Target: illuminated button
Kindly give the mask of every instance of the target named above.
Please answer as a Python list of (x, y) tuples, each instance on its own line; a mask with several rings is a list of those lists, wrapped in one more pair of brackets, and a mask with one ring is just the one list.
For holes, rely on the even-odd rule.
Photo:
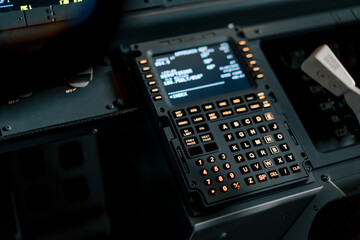
[(145, 75), (145, 78), (148, 79), (153, 78), (153, 74), (149, 74)]
[(219, 116), (217, 112), (211, 112), (213, 113), (208, 113), (207, 116), (209, 120), (215, 120), (219, 118)]
[(162, 96), (160, 95), (156, 95), (158, 96), (154, 96), (153, 99), (153, 100), (157, 101), (162, 100)]
[(188, 146), (192, 146), (198, 144), (198, 141), (196, 137), (191, 137), (193, 138), (189, 138), (184, 140), (187, 147)]
[(255, 179), (252, 177), (248, 177), (244, 179), (245, 183), (249, 186), (256, 184), (255, 183)]
[(204, 145), (204, 148), (206, 152), (209, 152), (218, 150), (218, 147), (216, 143), (214, 141), (213, 143), (209, 143)]
[(297, 165), (290, 166), (291, 171), (294, 173), (302, 172), (301, 171), (301, 170), (300, 166), (296, 164)]
[(193, 135), (194, 133), (193, 129), (190, 127), (188, 128), (182, 129), (181, 132), (182, 136), (185, 137)]
[(199, 133), (205, 132), (209, 131), (209, 128), (207, 124), (203, 124), (195, 126), (196, 131)]
[(152, 93), (158, 93), (159, 91), (159, 89), (158, 88), (154, 88), (149, 91)]
[(212, 189), (208, 189), (210, 190), (208, 191), (209, 195), (214, 196), (217, 194), (216, 190), (214, 188), (210, 188)]
[(249, 170), (248, 166), (244, 165), (246, 166), (243, 166), (239, 168), (241, 173), (244, 174), (246, 174), (250, 172), (250, 168)]
[(208, 186), (210, 186), (212, 184), (212, 180), (209, 178), (208, 178), (204, 180), (204, 184)]
[(257, 153), (259, 157), (264, 157), (268, 155), (265, 149), (260, 149), (256, 151), (258, 152)]
[(221, 115), (224, 117), (233, 115), (233, 111), (230, 109), (225, 110), (221, 111)]
[(211, 103), (206, 104), (202, 105), (202, 107), (204, 111), (208, 111), (214, 109), (215, 108), (213, 104)]
[(252, 141), (254, 146), (261, 146), (262, 144), (261, 140), (258, 138), (257, 139), (253, 139)]
[(196, 123), (200, 123), (205, 121), (204, 117), (201, 115), (197, 116), (191, 118), (192, 120), (192, 122), (196, 124)]
[(278, 154), (280, 151), (277, 146), (273, 146), (269, 147), (269, 149), (271, 153), (271, 154), (275, 155), (273, 154)]
[(277, 171), (275, 170), (273, 171), (269, 171), (268, 174), (271, 179), (274, 179), (279, 178), (279, 175)]
[(230, 129), (227, 123), (224, 123), (219, 125), (219, 129), (222, 131), (226, 131)]
[(241, 155), (238, 155), (234, 156), (235, 161), (238, 163), (244, 162), (245, 160), (243, 156), (244, 155), (239, 154)]
[(254, 72), (256, 72), (260, 71), (260, 68), (259, 67), (255, 67), (251, 70)]
[(197, 106), (193, 107), (188, 108), (188, 110), (189, 114), (195, 114), (200, 112), (200, 108)]
[(254, 110), (261, 109), (261, 105), (258, 103), (254, 103), (256, 104), (252, 104), (249, 106), (251, 110)]
[(257, 74), (256, 77), (257, 79), (261, 79), (265, 76), (262, 74)]
[(217, 104), (219, 108), (225, 107), (229, 105), (227, 101), (225, 100), (221, 101), (218, 101)]
[(267, 126), (259, 126), (258, 129), (260, 133), (264, 133), (268, 132), (268, 131), (266, 127)]
[(142, 70), (144, 72), (151, 70), (150, 69), (150, 67), (146, 66), (147, 67), (143, 67)]
[(238, 45), (242, 46), (246, 45), (246, 41), (242, 41), (244, 40), (240, 41), (239, 40)]
[(272, 106), (271, 105), (269, 101), (263, 101), (262, 104), (264, 108), (268, 108)]
[(252, 166), (251, 167), (253, 171), (258, 171), (262, 169), (261, 165), (259, 164), (261, 163), (254, 163), (250, 165)]
[(244, 113), (248, 111), (247, 107), (245, 106), (241, 106), (237, 108), (234, 110), (238, 113)]
[(268, 135), (263, 137), (265, 138), (264, 139), (267, 144), (274, 142), (274, 140), (272, 136)]
[(250, 48), (249, 47), (245, 47), (241, 50), (244, 52), (249, 52), (250, 50)]
[(231, 172), (227, 174), (227, 177), (230, 179), (234, 179), (235, 177), (235, 173)]
[(179, 110), (173, 111), (173, 116), (176, 118), (180, 118), (186, 115), (185, 111), (181, 109), (182, 110)]
[(265, 113), (264, 116), (267, 121), (275, 120), (274, 119), (274, 118), (273, 114), (269, 112), (270, 113)]
[(263, 174), (260, 174), (256, 176), (259, 182), (265, 182), (267, 180), (267, 176), (264, 172)]
[(290, 149), (287, 143), (283, 143), (285, 144), (280, 144), (279, 147), (282, 152), (289, 151)]
[(149, 62), (145, 59), (141, 59), (140, 61), (139, 59), (139, 64), (143, 65), (148, 63)]
[(256, 159), (256, 156), (254, 152), (249, 152), (245, 154), (248, 160), (252, 160)]
[(263, 121), (262, 117), (260, 116), (254, 116), (253, 118), (254, 122), (259, 123)]
[(202, 135), (200, 136), (201, 142), (204, 142), (202, 143), (207, 142), (214, 140), (212, 134), (208, 133), (209, 134)]
[(225, 193), (226, 192), (228, 192), (228, 187), (225, 185), (224, 185), (220, 187), (220, 190)]
[(190, 123), (188, 119), (181, 119), (183, 120), (178, 120), (177, 123), (178, 126), (180, 127), (189, 125)]
[(269, 159), (265, 159), (267, 160), (263, 160), (263, 164), (265, 168), (270, 168), (274, 166), (272, 161)]
[(246, 54), (245, 56), (248, 60), (249, 59), (253, 58), (253, 54), (249, 53), (250, 54)]
[(231, 185), (231, 187), (234, 189), (238, 189), (236, 190), (240, 189), (240, 183), (236, 181), (237, 182), (233, 182)]
[(266, 97), (264, 92), (261, 92), (257, 94), (259, 100), (264, 100)]
[(285, 176), (290, 175), (290, 173), (288, 169), (289, 168), (283, 167), (285, 168), (281, 168), (279, 169), (281, 176)]
[(247, 149), (251, 148), (250, 142), (249, 141), (245, 141), (240, 143), (243, 149)]
[(235, 105), (241, 103), (242, 103), (242, 99), (239, 97), (235, 98), (233, 98), (231, 99), (231, 103)]
[(156, 85), (156, 81), (150, 81), (146, 84), (149, 86), (155, 86)]

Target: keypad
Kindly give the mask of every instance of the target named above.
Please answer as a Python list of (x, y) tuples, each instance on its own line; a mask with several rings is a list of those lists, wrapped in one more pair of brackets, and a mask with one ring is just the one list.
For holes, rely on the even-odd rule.
[(298, 144), (291, 143), (292, 139), (284, 123), (285, 117), (272, 111), (271, 104), (267, 99), (264, 91), (211, 102), (172, 111), (170, 115), (179, 131), (180, 140), (188, 157), (187, 161), (189, 165), (193, 164), (192, 172), (196, 177), (197, 188), (201, 189), (208, 202), (249, 193), (264, 188), (307, 176), (306, 172), (297, 160), (301, 158)]

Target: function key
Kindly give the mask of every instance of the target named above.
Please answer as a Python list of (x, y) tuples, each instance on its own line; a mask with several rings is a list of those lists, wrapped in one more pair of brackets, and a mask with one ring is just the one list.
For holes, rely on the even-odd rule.
[(253, 58), (253, 54), (249, 53), (245, 55), (246, 60), (247, 59), (249, 59)]
[(210, 120), (215, 120), (219, 118), (219, 114), (216, 112), (212, 112), (207, 114), (207, 118)]
[(249, 67), (254, 67), (257, 63), (257, 61), (256, 60), (252, 60), (248, 62)]
[(261, 107), (260, 103), (256, 103), (249, 105), (249, 108), (252, 110), (256, 110), (261, 109)]
[(173, 111), (173, 114), (174, 118), (180, 118), (185, 116), (186, 114), (184, 110), (180, 109), (180, 110)]
[(184, 140), (187, 147), (188, 146), (192, 146), (198, 144), (198, 141), (196, 137), (191, 137), (193, 138), (188, 138)]
[(274, 179), (279, 178), (279, 175), (277, 171), (275, 170), (271, 171), (269, 171), (268, 174), (271, 179)]
[(255, 67), (251, 70), (254, 72), (259, 72), (260, 71), (260, 67)]
[(260, 100), (264, 100), (266, 97), (264, 92), (259, 92), (257, 95), (258, 99)]
[(224, 117), (233, 115), (233, 111), (230, 109), (225, 109), (227, 110), (222, 110), (221, 113), (222, 116)]
[(179, 127), (181, 127), (189, 125), (190, 123), (188, 119), (184, 119), (180, 120), (177, 120), (176, 122)]
[(201, 142), (206, 143), (204, 142), (209, 142), (213, 140), (214, 140), (214, 139), (211, 133), (207, 133), (209, 134), (202, 135), (200, 136)]
[(191, 107), (187, 109), (189, 114), (195, 114), (200, 112), (200, 108), (197, 106), (193, 106), (195, 107)]
[(237, 98), (232, 98), (231, 101), (232, 104), (234, 105), (242, 103), (243, 101), (241, 97), (235, 97)]
[(262, 104), (264, 108), (268, 108), (272, 106), (271, 105), (269, 101), (263, 101)]
[(204, 117), (201, 115), (197, 115), (199, 116), (195, 116), (191, 118), (193, 123), (195, 124), (200, 123), (205, 121)]
[(149, 86), (155, 86), (156, 85), (156, 81), (150, 81), (146, 84)]
[(261, 79), (265, 76), (262, 74), (257, 74), (256, 77), (257, 79)]
[(265, 113), (264, 116), (267, 121), (275, 120), (274, 119), (274, 117), (272, 113), (270, 111), (269, 113)]
[(145, 79), (149, 79), (153, 78), (153, 74), (147, 74), (146, 76), (145, 74)]
[(201, 133), (209, 131), (209, 128), (207, 124), (203, 124), (195, 126), (196, 131), (199, 133)]
[(249, 95), (245, 95), (245, 100), (248, 101), (252, 101), (256, 100), (256, 95), (254, 94), (247, 94)]
[(263, 174), (260, 174), (256, 176), (259, 182), (265, 182), (267, 180), (267, 176), (264, 172)]
[(206, 104), (203, 104), (202, 107), (204, 111), (214, 110), (213, 109), (215, 108), (214, 104), (210, 103)]
[(180, 130), (182, 136), (185, 137), (193, 135), (194, 133), (193, 129), (190, 127), (188, 128), (187, 128)]
[(246, 106), (242, 106), (235, 108), (235, 111), (238, 113), (244, 113), (248, 111), (248, 110)]
[(220, 108), (224, 107), (229, 106), (229, 104), (227, 100), (224, 100), (216, 102), (218, 107)]
[(157, 93), (159, 92), (159, 88), (152, 88), (150, 91), (152, 94)]
[(301, 170), (300, 166), (296, 164), (297, 165), (290, 166), (291, 171), (294, 173), (302, 172), (301, 171)]
[(242, 40), (238, 42), (238, 45), (243, 46), (244, 46), (248, 43), (246, 41)]

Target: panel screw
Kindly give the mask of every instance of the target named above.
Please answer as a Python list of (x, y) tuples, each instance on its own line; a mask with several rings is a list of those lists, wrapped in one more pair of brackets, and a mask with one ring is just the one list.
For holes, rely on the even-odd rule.
[(3, 129), (5, 131), (11, 131), (12, 127), (11, 129), (11, 126), (7, 125), (8, 126), (4, 126)]
[(225, 232), (224, 232), (220, 234), (219, 239), (225, 239), (227, 237), (227, 233)]
[(92, 130), (92, 134), (97, 134), (98, 130), (95, 128), (93, 129)]
[(322, 174), (324, 175), (321, 175), (321, 180), (325, 182), (327, 182), (331, 180), (330, 176), (326, 174)]
[(114, 105), (112, 104), (110, 104), (106, 106), (107, 110), (108, 108), (109, 110), (114, 108)]

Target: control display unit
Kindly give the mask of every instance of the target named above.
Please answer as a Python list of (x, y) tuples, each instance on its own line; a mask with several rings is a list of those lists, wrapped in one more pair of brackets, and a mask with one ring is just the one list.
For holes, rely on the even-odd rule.
[(131, 47), (134, 57), (135, 70), (157, 125), (168, 156), (170, 164), (187, 200), (190, 205), (209, 207), (235, 200), (249, 197), (296, 183), (304, 183), (310, 178), (302, 163), (306, 162), (304, 151), (294, 135), (286, 116), (279, 103), (273, 100), (272, 83), (263, 72), (252, 48), (252, 43), (240, 38), (234, 29), (221, 29), (208, 33), (202, 33), (170, 39), (135, 44)]

